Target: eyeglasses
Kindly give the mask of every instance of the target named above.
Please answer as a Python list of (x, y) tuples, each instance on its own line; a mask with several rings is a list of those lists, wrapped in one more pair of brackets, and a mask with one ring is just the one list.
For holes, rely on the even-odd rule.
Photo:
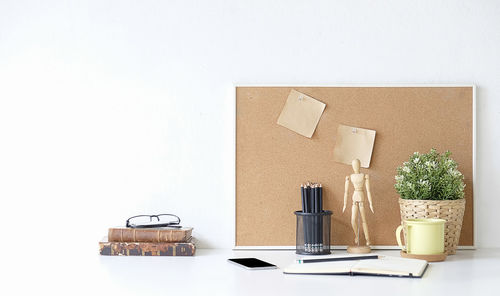
[(131, 217), (126, 220), (126, 227), (131, 228), (147, 228), (164, 227), (168, 227), (181, 228), (180, 223), (180, 219), (178, 216), (171, 214), (161, 214), (157, 215), (139, 215)]

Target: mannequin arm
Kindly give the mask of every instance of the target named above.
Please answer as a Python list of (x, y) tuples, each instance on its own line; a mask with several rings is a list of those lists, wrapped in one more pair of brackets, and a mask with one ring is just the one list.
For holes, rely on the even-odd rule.
[(344, 201), (343, 208), (342, 212), (344, 212), (346, 208), (347, 199), (348, 195), (349, 183), (349, 178), (350, 177), (346, 176), (345, 181), (345, 186)]
[(370, 187), (370, 182), (369, 175), (365, 175), (365, 183), (367, 194), (368, 202), (369, 200), (370, 209), (372, 212), (373, 214), (374, 212), (372, 201), (372, 197)]

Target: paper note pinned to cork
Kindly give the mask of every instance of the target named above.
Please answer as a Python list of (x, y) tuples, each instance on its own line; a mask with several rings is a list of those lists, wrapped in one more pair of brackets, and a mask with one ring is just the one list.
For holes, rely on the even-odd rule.
[(316, 128), (322, 114), (326, 106), (327, 105), (311, 97), (297, 91), (292, 90), (289, 95), (280, 115), (277, 122), (278, 124), (306, 137), (311, 138)]
[(350, 165), (354, 159), (359, 159), (361, 163), (361, 167), (368, 168), (370, 165), (371, 159), (375, 138), (376, 131), (372, 130), (355, 127), (347, 126), (339, 124), (337, 131), (337, 136), (333, 156), (334, 161)]

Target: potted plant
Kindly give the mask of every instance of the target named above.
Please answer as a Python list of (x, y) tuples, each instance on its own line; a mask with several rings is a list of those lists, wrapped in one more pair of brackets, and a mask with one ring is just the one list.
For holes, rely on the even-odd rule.
[(416, 152), (401, 166), (397, 168), (395, 188), (400, 196), (399, 202), (400, 206), (401, 219), (438, 218), (446, 220), (445, 229), (445, 252), (448, 254), (455, 254), (460, 235), (465, 207), (464, 190), (465, 186), (464, 181), (464, 177), (458, 169), (458, 165), (454, 160), (450, 158), (451, 152), (448, 151), (443, 154), (438, 153), (435, 149), (431, 149), (429, 153), (423, 154)]

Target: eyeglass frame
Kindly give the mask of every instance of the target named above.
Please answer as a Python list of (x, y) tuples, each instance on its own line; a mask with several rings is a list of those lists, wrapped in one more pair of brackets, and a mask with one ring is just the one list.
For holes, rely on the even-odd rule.
[[(139, 215), (133, 216), (127, 219), (126, 222), (126, 227), (129, 228), (147, 228), (164, 227), (168, 227), (181, 228), (180, 224), (181, 220), (177, 215), (171, 214), (158, 214), (156, 215)], [(138, 225), (129, 223), (131, 219), (137, 218), (140, 217), (149, 217), (151, 222), (155, 217), (159, 223), (160, 221), (160, 217), (158, 216), (171, 216), (176, 218), (178, 222), (173, 222), (154, 224)]]

